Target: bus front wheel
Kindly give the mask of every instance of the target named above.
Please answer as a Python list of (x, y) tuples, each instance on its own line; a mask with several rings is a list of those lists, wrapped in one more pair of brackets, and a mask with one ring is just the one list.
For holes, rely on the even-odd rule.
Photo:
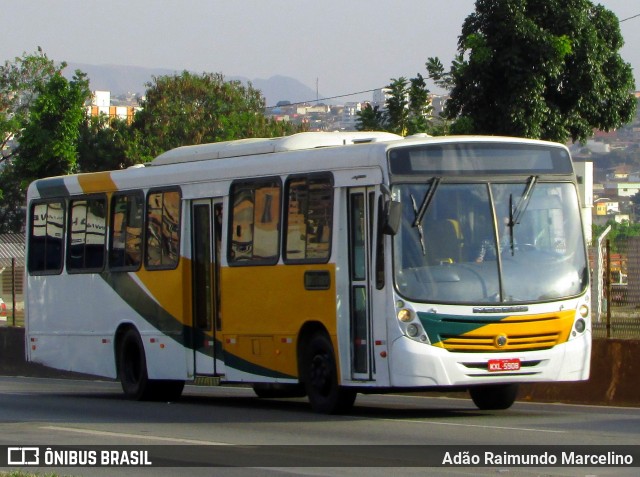
[(339, 414), (347, 411), (353, 406), (356, 396), (356, 391), (339, 385), (336, 362), (332, 344), (328, 336), (321, 334), (317, 334), (308, 343), (305, 362), (306, 366), (305, 385), (311, 407), (316, 412), (326, 414)]
[(510, 408), (516, 399), (518, 391), (518, 384), (494, 384), (490, 385), (484, 385), (474, 386), (469, 388), (469, 393), (475, 405), (481, 410), (502, 410)]

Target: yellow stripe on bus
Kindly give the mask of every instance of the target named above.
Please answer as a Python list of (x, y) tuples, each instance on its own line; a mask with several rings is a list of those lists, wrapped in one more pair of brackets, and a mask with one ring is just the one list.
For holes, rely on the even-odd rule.
[(117, 189), (116, 185), (112, 180), (110, 172), (99, 172), (97, 173), (81, 174), (77, 176), (78, 181), (83, 193), (92, 194), (90, 193), (109, 192)]

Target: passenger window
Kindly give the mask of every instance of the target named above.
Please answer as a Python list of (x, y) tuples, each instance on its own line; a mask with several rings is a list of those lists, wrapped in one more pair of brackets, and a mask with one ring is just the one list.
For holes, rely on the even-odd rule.
[(29, 234), (28, 270), (30, 274), (36, 275), (47, 274), (57, 274), (62, 271), (63, 263), (64, 218), (65, 214), (64, 201), (57, 200), (46, 202), (37, 203), (31, 206), (31, 224)]
[(230, 234), (231, 238), (228, 259), (230, 264), (276, 264), (279, 256), (281, 186), (278, 178), (257, 181), (236, 183), (231, 186), (231, 197), (232, 211), (230, 223), (231, 230)]
[(104, 262), (106, 238), (106, 200), (103, 196), (95, 198), (83, 198), (70, 201), (69, 227), (67, 257), (67, 271), (83, 272), (98, 271), (104, 268)]
[(137, 270), (140, 266), (142, 258), (142, 235), (144, 198), (142, 192), (115, 195), (112, 200), (111, 219), (111, 237), (109, 255), (109, 265), (110, 269), (129, 270)]
[(181, 199), (180, 192), (176, 190), (150, 191), (147, 197), (147, 216), (145, 266), (149, 269), (172, 269), (177, 267), (179, 259)]
[(333, 208), (333, 187), (330, 175), (317, 176), (294, 177), (287, 180), (286, 195), (287, 222), (285, 243), (286, 243), (284, 258), (287, 262), (308, 262), (325, 263), (330, 258), (332, 230)]

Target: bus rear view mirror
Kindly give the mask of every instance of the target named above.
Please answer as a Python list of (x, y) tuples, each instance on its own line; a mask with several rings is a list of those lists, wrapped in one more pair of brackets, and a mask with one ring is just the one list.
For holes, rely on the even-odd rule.
[(402, 203), (395, 201), (388, 201), (386, 204), (386, 209), (384, 217), (384, 222), (382, 228), (382, 232), (387, 235), (393, 235), (397, 234), (400, 226), (402, 214)]

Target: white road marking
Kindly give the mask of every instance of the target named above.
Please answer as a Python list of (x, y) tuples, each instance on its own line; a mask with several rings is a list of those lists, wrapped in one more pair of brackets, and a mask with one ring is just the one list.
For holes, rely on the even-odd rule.
[(379, 420), (395, 422), (407, 422), (412, 423), (434, 425), (453, 426), (462, 427), (479, 428), (496, 430), (510, 430), (534, 432), (553, 433), (565, 433), (569, 431), (561, 430), (551, 430), (543, 429), (525, 428), (515, 427), (495, 426), (471, 424), (453, 423), (422, 420), (401, 419), (379, 418), (374, 418)]
[(220, 446), (231, 445), (231, 444), (221, 442), (200, 440), (155, 436), (134, 434), (113, 432), (88, 429), (54, 426), (42, 426), (41, 429), (51, 430), (75, 433), (90, 435), (123, 438), (124, 438), (159, 441), (187, 444)]

